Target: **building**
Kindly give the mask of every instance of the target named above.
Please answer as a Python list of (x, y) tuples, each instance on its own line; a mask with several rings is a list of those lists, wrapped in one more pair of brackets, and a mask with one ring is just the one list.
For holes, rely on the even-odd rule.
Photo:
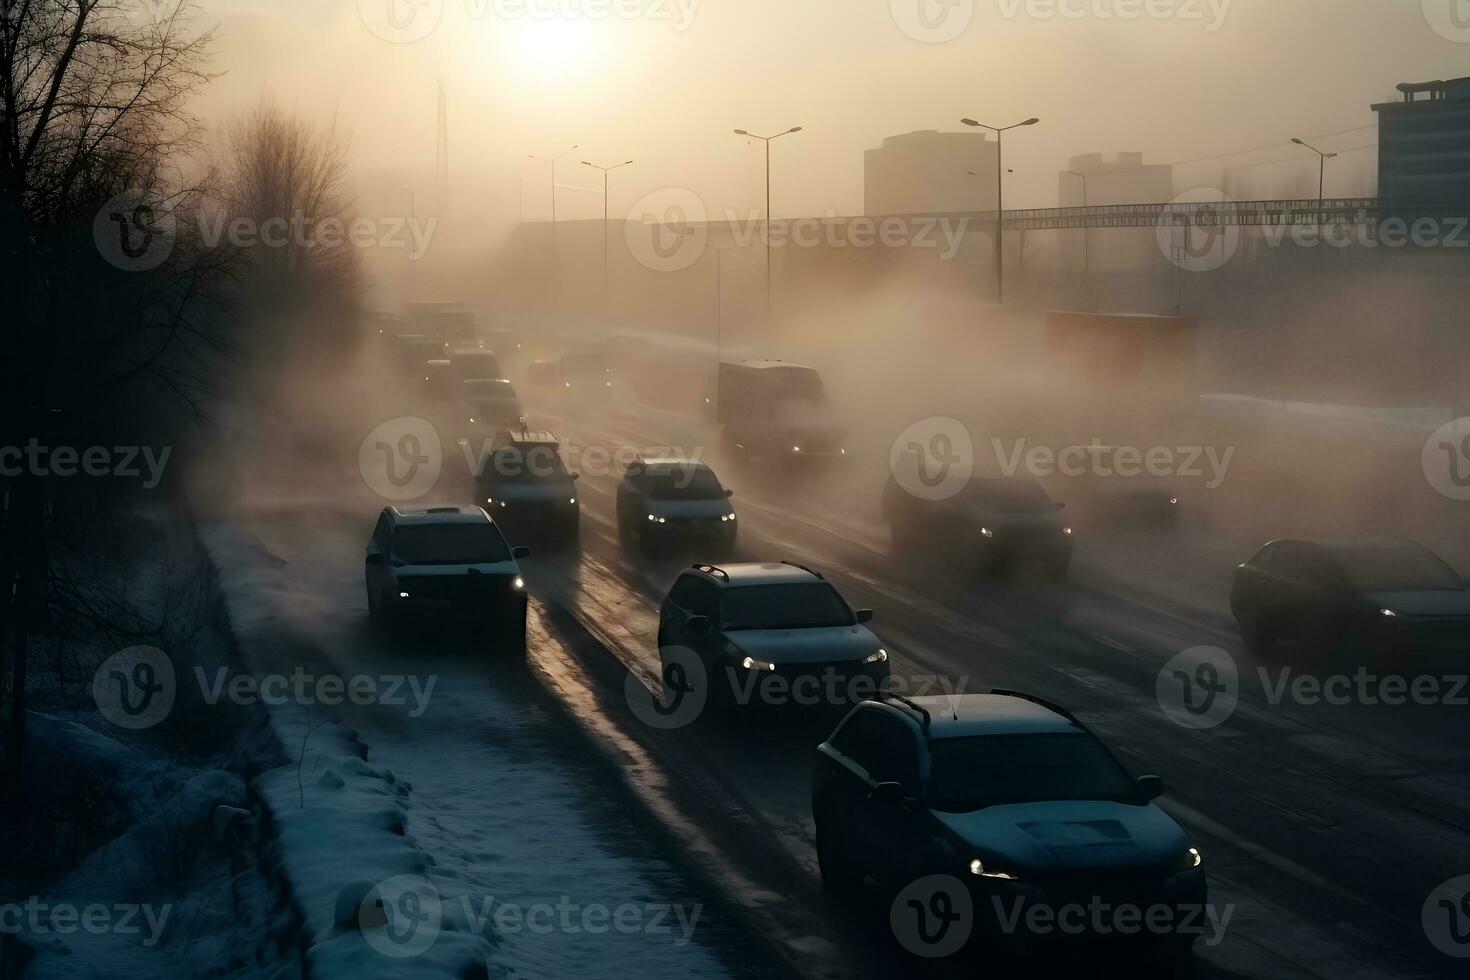
[(885, 138), (881, 146), (864, 152), (864, 214), (872, 216), (929, 214), (995, 210), (996, 202), (997, 144), (985, 131), (945, 132), (925, 130)]
[(1399, 84), (1396, 89), (1404, 95), (1401, 101), (1373, 105), (1379, 119), (1379, 195), (1384, 210), (1414, 213), (1450, 209), (1463, 215), (1470, 206), (1470, 77), (1444, 81)]
[(1059, 174), (1059, 201), (1061, 207), (1073, 207), (1124, 204), (1144, 204), (1167, 203), (1174, 198), (1172, 165), (1145, 165), (1142, 153), (1126, 152), (1105, 160), (1101, 152), (1072, 157), (1066, 170)]

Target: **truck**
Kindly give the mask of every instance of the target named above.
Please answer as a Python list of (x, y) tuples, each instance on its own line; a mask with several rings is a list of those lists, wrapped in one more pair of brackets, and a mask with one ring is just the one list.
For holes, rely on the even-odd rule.
[(722, 454), (731, 461), (797, 464), (819, 463), (847, 455), (842, 443), (847, 433), (831, 413), (822, 377), (813, 367), (776, 360), (720, 362), (712, 398), (715, 418), (720, 427)]

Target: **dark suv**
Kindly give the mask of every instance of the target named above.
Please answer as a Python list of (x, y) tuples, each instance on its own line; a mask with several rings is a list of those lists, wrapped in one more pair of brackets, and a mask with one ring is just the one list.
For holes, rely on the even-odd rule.
[(725, 489), (711, 468), (699, 460), (669, 457), (644, 459), (640, 457), (629, 466), (617, 489), (616, 505), (620, 538), (648, 550), (684, 546), (704, 550), (696, 556), (710, 561), (722, 559), (733, 550), (737, 531), (736, 515), (729, 501), (732, 491)]
[(537, 539), (567, 543), (578, 541), (580, 532), (580, 510), (574, 482), (579, 475), (567, 471), (562, 461), (556, 436), (546, 431), (507, 431), (497, 432), (476, 475), (477, 502), (487, 510), (513, 540)]
[[(823, 887), (839, 894), (870, 876), (891, 890), (933, 875), (950, 875), (972, 894), (976, 929), (1020, 946), (1029, 945), (1009, 914), (1040, 904), (1060, 915), (1063, 904), (1168, 909), (1170, 925), (1182, 925), (1191, 910), (1202, 913), (1207, 891), (1200, 856), (1174, 821), (1151, 801), (1164, 791), (1159, 777), (1132, 778), (1097, 737), (1065, 710), (1028, 695), (999, 690), (985, 693), (871, 701), (856, 706), (817, 750), (811, 797)], [(1187, 947), (1195, 938), (1192, 926), (1150, 934), (1175, 948)]]
[[(716, 706), (787, 703), (810, 707), (840, 699), (844, 705), (877, 693), (890, 676), (889, 653), (865, 624), (872, 619), (872, 610), (854, 610), (824, 577), (800, 565), (783, 562), (693, 566), (679, 575), (662, 605), (658, 638), (665, 685), (671, 695), (684, 685), (706, 683), (709, 702)], [(698, 658), (697, 666), (679, 661), (688, 650)]]
[(443, 507), (412, 509), (384, 508), (366, 549), (365, 576), (369, 612), (374, 622), (388, 626), (402, 625), (417, 615), (427, 620), (472, 622), (495, 631), (499, 640), (515, 651), (524, 651), (527, 598), (518, 560), (530, 556), (527, 547), (512, 548), (483, 508)]
[(1052, 500), (1036, 480), (1028, 477), (974, 477), (953, 496), (936, 500), (925, 499), (907, 491), (895, 472), (884, 489), (881, 508), (895, 547), (902, 552), (940, 557), (955, 566), (980, 575), (1002, 574), (1031, 564), (1053, 579), (1065, 579), (1072, 555), (1073, 532), (1060, 515), (1063, 505)]

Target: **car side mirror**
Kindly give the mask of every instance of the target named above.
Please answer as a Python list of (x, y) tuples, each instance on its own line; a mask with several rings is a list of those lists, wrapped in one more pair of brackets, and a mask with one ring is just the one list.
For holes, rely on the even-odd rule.
[(708, 616), (702, 615), (694, 615), (688, 618), (686, 625), (689, 631), (693, 633), (706, 633), (711, 631), (712, 627), (712, 623)]
[(909, 798), (903, 785), (895, 781), (883, 781), (873, 786), (869, 793), (869, 798), (878, 803), (894, 805), (901, 805), (907, 802)]
[(581, 475), (579, 472), (573, 472), (569, 474), (571, 480), (575, 481), (580, 479)]
[(1144, 775), (1137, 778), (1137, 785), (1147, 800), (1155, 800), (1165, 793), (1165, 785), (1163, 779), (1156, 775)]
[(524, 546), (517, 546), (512, 548), (512, 555), (515, 560), (523, 560), (529, 558), (531, 554), (531, 548)]
[(734, 493), (732, 489), (725, 489), (724, 494), (726, 498), (732, 498)]
[(866, 623), (872, 621), (874, 614), (873, 609), (861, 609), (855, 610), (855, 618), (858, 623)]
[(366, 554), (365, 561), (367, 565), (376, 566), (382, 566), (387, 564), (387, 557), (381, 552), (374, 551)]

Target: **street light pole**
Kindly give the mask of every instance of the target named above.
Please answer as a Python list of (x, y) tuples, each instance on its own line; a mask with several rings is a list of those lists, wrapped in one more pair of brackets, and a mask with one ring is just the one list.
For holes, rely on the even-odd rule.
[(1317, 149), (1299, 138), (1292, 138), (1291, 142), (1304, 147), (1319, 155), (1319, 208), (1324, 198), (1325, 176), (1325, 160), (1339, 156), (1336, 152), (1326, 153)]
[[(1084, 235), (1084, 274), (1090, 274), (1090, 232), (1084, 216), (1084, 222), (1082, 228)], [(1088, 206), (1087, 181), (1089, 176), (1069, 169), (1064, 171), (1080, 178), (1082, 183), (1082, 206), (1085, 210)]]
[[(407, 292), (412, 295), (416, 293), (416, 281), (414, 260), (410, 249), (405, 248), (405, 257), (408, 286)], [(410, 209), (409, 224), (411, 228), (415, 227), (416, 219), (416, 203), (415, 192), (411, 187), (404, 185), (398, 188), (409, 195)]]
[(771, 248), (769, 234), (770, 208), (770, 142), (783, 136), (800, 132), (803, 127), (797, 126), (780, 133), (769, 136), (761, 136), (742, 129), (733, 130), (735, 134), (762, 140), (765, 145), (765, 223), (766, 268), (765, 272), (766, 284), (766, 316), (768, 325), (771, 319)]
[(622, 163), (610, 166), (603, 166), (583, 160), (582, 164), (602, 171), (604, 186), (603, 190), (604, 202), (604, 220), (602, 242), (603, 263), (602, 284), (604, 307), (606, 309), (608, 277), (607, 273), (608, 253), (607, 242), (608, 220), (608, 172), (626, 166), (634, 162), (633, 160), (627, 160)]
[(993, 127), (968, 118), (961, 119), (962, 124), (973, 127), (984, 128), (997, 134), (997, 198), (995, 248), (995, 273), (997, 296), (997, 303), (1003, 303), (1003, 175), (1002, 134), (1010, 129), (1033, 125), (1040, 121), (1037, 117), (1033, 117), (1018, 123), (1003, 127)]
[(555, 163), (578, 148), (578, 145), (574, 145), (556, 156), (548, 157), (542, 157), (531, 153), (529, 158), (544, 162), (548, 162), (550, 166), (551, 186), (551, 215), (553, 256), (557, 253), (556, 218), (556, 188)]

